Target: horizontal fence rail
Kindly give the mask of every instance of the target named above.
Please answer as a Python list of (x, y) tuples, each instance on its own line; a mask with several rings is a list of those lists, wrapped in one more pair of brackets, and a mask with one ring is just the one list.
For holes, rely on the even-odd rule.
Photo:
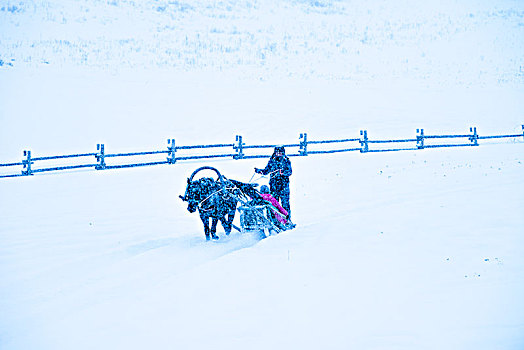
[(52, 156), (42, 157), (32, 158), (33, 161), (48, 160), (60, 159), (75, 158), (81, 157), (96, 156), (96, 153), (86, 153), (84, 154), (65, 155), (57, 156)]
[[(409, 151), (435, 148), (479, 146), (479, 140), (514, 138), (524, 137), (524, 125), (522, 125), (522, 134), (491, 135), (483, 136), (478, 135), (476, 127), (472, 127), (469, 134), (437, 135), (426, 135), (423, 129), (416, 129), (416, 138), (373, 140), (369, 139), (367, 130), (361, 130), (359, 138), (336, 139), (326, 140), (308, 140), (307, 132), (300, 134), (298, 143), (280, 144), (246, 145), (241, 135), (237, 135), (234, 143), (199, 145), (189, 145), (177, 146), (174, 139), (168, 139), (167, 149), (154, 151), (106, 154), (104, 144), (97, 144), (97, 153), (86, 153), (38, 157), (32, 157), (30, 149), (23, 152), (24, 159), (20, 162), (8, 163), (0, 163), (0, 168), (22, 166), (21, 172), (16, 174), (0, 174), (0, 178), (7, 178), (25, 176), (47, 172), (92, 168), (97, 170), (118, 169), (168, 164), (174, 164), (179, 161), (229, 158), (238, 160), (243, 159), (268, 158), (269, 154), (246, 154), (246, 150), (272, 149), (277, 146), (283, 146), (287, 148), (298, 148), (297, 152), (288, 152), (288, 156), (294, 157), (299, 156), (307, 156), (311, 154), (329, 154), (347, 152), (373, 153), (380, 152)], [(122, 164), (107, 164), (106, 159), (130, 157), (157, 156), (160, 155), (168, 155), (161, 160), (151, 160), (134, 163)], [(81, 164), (71, 164), (34, 168), (35, 162), (44, 162), (60, 160), (82, 159), (94, 156), (96, 162), (89, 162)], [(232, 152), (207, 154), (201, 155), (188, 155), (178, 156), (176, 152), (211, 149), (232, 149)], [(322, 145), (334, 145), (332, 144), (342, 145), (340, 148), (310, 150), (311, 146)], [(452, 140), (453, 143), (428, 143), (434, 141)], [(393, 146), (389, 148), (376, 148), (384, 145)], [(457, 139), (463, 139), (457, 143)]]

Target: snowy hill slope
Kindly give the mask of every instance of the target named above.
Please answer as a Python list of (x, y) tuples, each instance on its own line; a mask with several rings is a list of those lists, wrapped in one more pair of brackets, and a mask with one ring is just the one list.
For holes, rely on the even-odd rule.
[[(85, 172), (42, 176), (1, 183), (2, 201), (0, 264), (2, 268), (2, 349), (132, 348), (267, 348), (405, 348), (517, 349), (522, 346), (524, 304), (520, 297), (524, 291), (521, 276), (524, 268), (522, 227), (523, 161), (521, 144), (486, 146), (473, 149), (363, 155), (358, 154), (294, 159), (293, 206), (298, 228), (261, 241), (237, 235), (206, 244), (197, 215), (189, 215), (177, 197), (183, 190), (184, 179), (198, 164), (99, 173)], [(230, 176), (247, 177), (255, 161), (211, 163)]]

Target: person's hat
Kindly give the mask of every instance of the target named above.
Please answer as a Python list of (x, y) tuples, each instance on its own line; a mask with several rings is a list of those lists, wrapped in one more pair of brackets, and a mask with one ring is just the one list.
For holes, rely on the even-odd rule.
[(275, 152), (279, 152), (283, 154), (285, 154), (285, 150), (284, 146), (276, 146), (274, 150)]
[(265, 194), (269, 193), (269, 187), (266, 185), (262, 185), (260, 188), (260, 192)]

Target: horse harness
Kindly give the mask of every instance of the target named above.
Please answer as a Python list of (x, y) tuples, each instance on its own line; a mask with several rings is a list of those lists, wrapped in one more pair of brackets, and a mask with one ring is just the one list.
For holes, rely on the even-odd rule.
[(236, 187), (229, 188), (224, 185), (222, 188), (214, 192), (213, 192), (201, 201), (197, 205), (199, 209), (205, 212), (211, 211), (213, 208), (211, 207), (207, 209), (205, 209), (202, 205), (202, 204), (215, 195), (225, 190), (229, 191), (221, 197), (223, 198), (221, 199), (225, 200), (229, 199), (229, 192), (230, 190), (234, 190)]

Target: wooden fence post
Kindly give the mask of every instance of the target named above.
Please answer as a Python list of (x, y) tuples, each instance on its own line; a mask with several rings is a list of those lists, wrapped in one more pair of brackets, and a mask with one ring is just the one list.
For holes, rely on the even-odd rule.
[(299, 144), (299, 154), (302, 156), (306, 156), (308, 155), (307, 150), (307, 133), (301, 133), (299, 139), (301, 140)]
[(424, 129), (417, 129), (417, 148), (419, 149), (423, 149), (424, 147)]
[(176, 162), (175, 151), (176, 153), (175, 140), (176, 139), (168, 139), (168, 155), (167, 160), (169, 164), (175, 164)]
[(245, 145), (242, 141), (242, 136), (238, 135), (236, 135), (236, 140), (237, 144), (233, 146), (234, 150), (238, 153), (232, 158), (237, 159), (242, 159), (244, 156), (243, 150), (243, 146)]
[(27, 150), (24, 150), (24, 156), (27, 158), (22, 161), (24, 170), (22, 170), (22, 175), (33, 175), (32, 171), (31, 166), (34, 162), (31, 159), (31, 151)]
[(98, 163), (96, 167), (94, 168), (97, 170), (102, 170), (106, 168), (105, 157), (105, 149), (104, 144), (97, 144), (97, 150), (100, 152), (96, 154), (96, 158)]
[(470, 132), (473, 132), (473, 135), (470, 137), (469, 138), (473, 145), (474, 146), (478, 146), (478, 139), (477, 128), (475, 127), (470, 127)]
[(363, 139), (360, 140), (361, 147), (360, 151), (361, 153), (365, 153), (369, 151), (368, 142), (367, 130), (361, 130), (359, 134), (363, 136)]

